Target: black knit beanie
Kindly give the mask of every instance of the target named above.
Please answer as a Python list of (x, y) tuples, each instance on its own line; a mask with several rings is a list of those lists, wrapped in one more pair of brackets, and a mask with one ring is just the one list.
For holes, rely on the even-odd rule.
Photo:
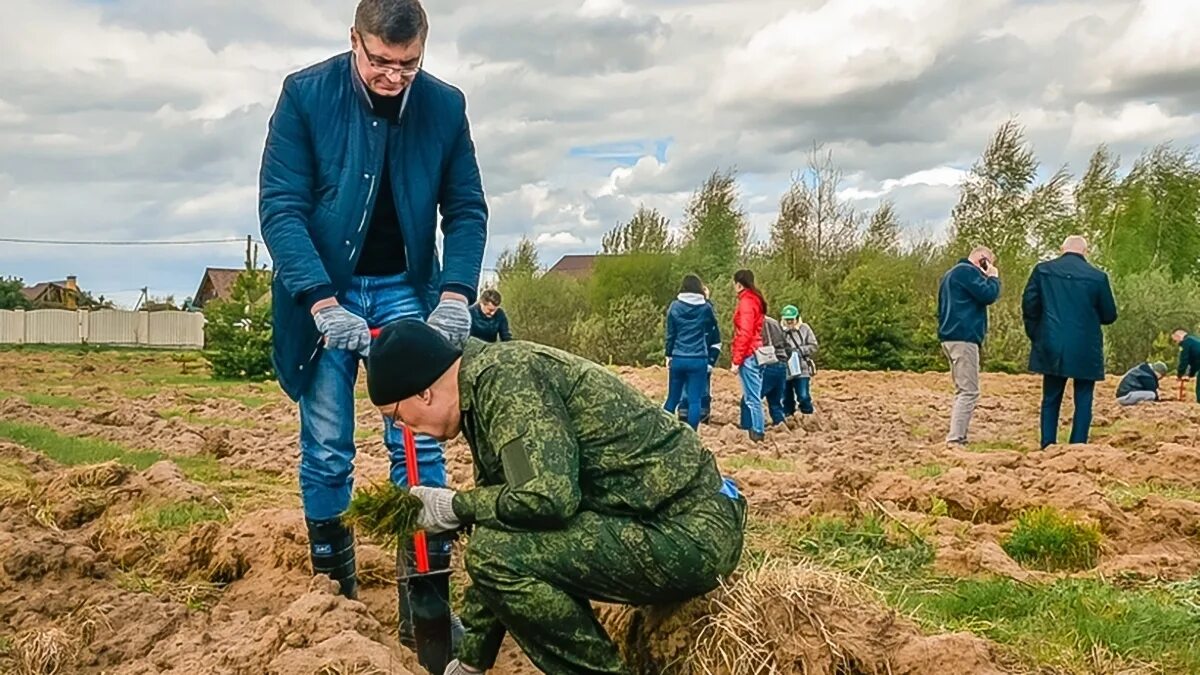
[(402, 319), (386, 325), (372, 343), (367, 361), (368, 391), (372, 403), (377, 406), (393, 404), (418, 394), (427, 389), (449, 370), (462, 353), (437, 331), (419, 319)]

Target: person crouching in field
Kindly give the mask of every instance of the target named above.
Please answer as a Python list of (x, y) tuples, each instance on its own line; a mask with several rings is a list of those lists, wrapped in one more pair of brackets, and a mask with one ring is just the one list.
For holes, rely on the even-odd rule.
[(818, 340), (810, 326), (802, 321), (797, 307), (788, 304), (781, 312), (781, 323), (785, 333), (785, 342), (787, 350), (787, 360), (788, 378), (785, 389), (783, 403), (784, 414), (790, 417), (798, 411), (805, 415), (811, 415), (814, 411), (811, 395), (811, 380), (816, 370), (812, 357), (818, 351)]
[(1116, 393), (1117, 401), (1121, 406), (1131, 406), (1143, 402), (1159, 400), (1159, 381), (1169, 372), (1166, 364), (1162, 362), (1149, 363), (1144, 362), (1127, 371), (1119, 383)]

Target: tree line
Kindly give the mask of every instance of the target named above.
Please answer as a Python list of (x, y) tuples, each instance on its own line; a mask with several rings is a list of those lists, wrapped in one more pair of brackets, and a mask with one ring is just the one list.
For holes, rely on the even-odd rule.
[(786, 304), (796, 304), (822, 340), (821, 366), (838, 369), (925, 370), (946, 368), (937, 338), (936, 298), (940, 276), (977, 243), (995, 250), (1004, 285), (1000, 300), (990, 309), (991, 327), (982, 356), (986, 370), (1024, 372), (1029, 348), (1020, 317), (1020, 295), (1034, 263), (1053, 256), (1067, 234), (1083, 234), (1091, 244), (1091, 260), (1111, 275), (1120, 313), (1119, 322), (1106, 330), (1106, 366), (1114, 374), (1148, 358), (1169, 359), (1175, 352), (1168, 335), (1176, 326), (1194, 330), (1200, 321), (1200, 163), (1193, 149), (1162, 145), (1144, 151), (1122, 175), (1120, 159), (1103, 145), (1097, 148), (1078, 180), (1063, 167), (1041, 180), (1039, 162), (1020, 125), (1011, 121), (1000, 126), (964, 180), (945, 240), (904, 238), (894, 204), (886, 201), (868, 213), (840, 196), (843, 177), (829, 153), (816, 150), (781, 199), (767, 242), (753, 243), (733, 170), (715, 170), (692, 195), (677, 232), (663, 214), (644, 207), (607, 234), (591, 275), (583, 280), (541, 272), (536, 246), (526, 238), (499, 257), (499, 287), (516, 336), (571, 350), (603, 363), (644, 365), (663, 362), (664, 315), (684, 273), (698, 273), (710, 287), (723, 332), (730, 330), (733, 307), (732, 274), (741, 267), (753, 269), (774, 313)]

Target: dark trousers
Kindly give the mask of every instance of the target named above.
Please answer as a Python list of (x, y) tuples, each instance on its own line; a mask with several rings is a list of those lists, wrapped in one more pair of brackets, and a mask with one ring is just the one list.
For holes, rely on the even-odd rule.
[[(1041, 413), (1041, 447), (1043, 448), (1056, 443), (1061, 405), (1066, 386), (1067, 378), (1044, 374)], [(1069, 442), (1073, 444), (1087, 443), (1092, 419), (1093, 396), (1095, 381), (1074, 379), (1074, 411), (1072, 429)]]
[(668, 394), (664, 407), (668, 413), (673, 413), (682, 406), (680, 400), (685, 390), (687, 394), (687, 403), (683, 405), (687, 412), (687, 423), (694, 428), (698, 428), (702, 415), (702, 404), (708, 380), (707, 359), (702, 357), (695, 358), (675, 357), (670, 360)]
[(783, 408), (785, 416), (790, 416), (796, 413), (797, 409), (803, 414), (812, 414), (814, 410), (811, 397), (811, 377), (796, 377), (787, 381), (784, 393)]

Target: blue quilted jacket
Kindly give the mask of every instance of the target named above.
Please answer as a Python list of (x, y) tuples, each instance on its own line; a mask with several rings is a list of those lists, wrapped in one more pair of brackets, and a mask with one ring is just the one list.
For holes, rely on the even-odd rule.
[[(425, 292), (430, 309), (444, 290), (458, 291), (474, 301), (486, 239), (487, 210), (462, 92), (422, 71), (410, 86), (399, 123), (391, 125), (375, 116), (349, 51), (287, 77), (270, 123), (260, 170), (259, 214), (262, 235), (273, 260), (274, 363), (282, 388), (295, 400), (306, 392), (315, 361), (320, 357), (320, 338), (308, 309), (317, 296), (343, 292), (349, 285), (369, 227), (386, 147), (399, 223), (403, 231), (409, 279)], [(441, 268), (436, 240), (437, 215), (440, 208), (445, 252)]]

